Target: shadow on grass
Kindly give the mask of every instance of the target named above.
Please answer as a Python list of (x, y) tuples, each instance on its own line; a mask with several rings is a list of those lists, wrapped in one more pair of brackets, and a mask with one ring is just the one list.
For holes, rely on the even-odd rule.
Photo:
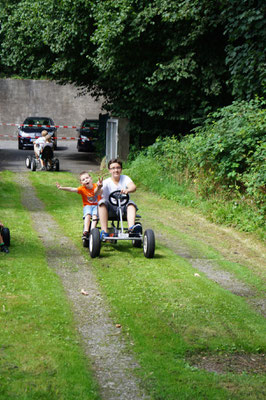
[[(135, 260), (139, 258), (144, 259), (145, 259), (144, 253), (143, 252), (143, 248), (134, 248), (131, 244), (127, 243), (127, 246), (125, 243), (115, 244), (107, 243), (101, 245), (101, 252), (99, 257), (102, 259), (106, 259), (114, 257), (118, 254), (124, 255), (128, 257), (130, 256)], [(156, 254), (156, 248), (154, 258), (146, 258), (146, 260), (158, 259), (162, 259), (166, 258), (164, 255), (160, 254)], [(103, 255), (102, 251), (105, 250), (104, 254)]]

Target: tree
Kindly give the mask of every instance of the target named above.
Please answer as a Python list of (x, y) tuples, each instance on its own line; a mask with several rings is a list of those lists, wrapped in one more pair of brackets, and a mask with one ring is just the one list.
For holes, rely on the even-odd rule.
[(136, 123), (133, 129), (149, 132), (152, 125), (153, 133), (151, 140), (159, 134), (177, 133), (188, 129), (192, 122), (196, 122), (214, 108), (231, 102), (231, 89), (224, 84), (229, 78), (228, 70), (225, 65), (225, 39), (221, 26), (221, 3), (209, 1), (185, 1), (181, 2), (161, 0), (143, 1), (124, 0), (116, 2), (106, 0), (96, 2), (94, 6), (94, 16), (97, 28), (92, 37), (96, 47), (93, 61), (99, 72), (96, 85), (103, 90), (116, 114), (126, 116)]
[(265, 95), (266, 81), (266, 63), (265, 56), (266, 34), (266, 3), (262, 0), (231, 0), (224, 9), (222, 13), (222, 18), (224, 22), (224, 32), (228, 39), (226, 47), (226, 57), (225, 61), (230, 73), (230, 82), (232, 86), (232, 93), (235, 99), (250, 99), (254, 97), (254, 94), (261, 96)]
[(183, 134), (202, 121), (209, 112), (231, 103), (233, 99), (252, 98), (255, 94), (262, 95), (265, 89), (265, 34), (264, 23), (265, 6), (262, 0), (234, 0), (230, 2), (207, 0), (90, 0), (23, 0), (14, 5), (6, 2), (2, 13), (1, 54), (2, 64), (11, 71), (26, 77), (38, 77), (45, 75), (62, 83), (71, 82), (91, 92), (96, 96), (102, 95), (106, 98), (105, 109), (118, 116), (128, 117), (137, 140), (145, 138), (144, 143), (152, 142), (157, 135)]
[(91, 3), (86, 0), (33, 0), (23, 0), (14, 5), (12, 4), (7, 5), (1, 15), (2, 26), (1, 35), (1, 59), (11, 72), (29, 78), (38, 78), (45, 76), (63, 83), (71, 82), (81, 86), (93, 86), (93, 70), (92, 65), (88, 60), (87, 55), (91, 54), (94, 46), (90, 40), (90, 36), (93, 26), (91, 15)]

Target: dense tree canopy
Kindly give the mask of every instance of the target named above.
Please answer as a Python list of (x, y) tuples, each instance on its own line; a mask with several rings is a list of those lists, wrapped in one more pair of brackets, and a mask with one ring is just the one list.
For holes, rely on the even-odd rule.
[(196, 124), (212, 110), (231, 103), (232, 99), (251, 99), (256, 95), (263, 96), (265, 88), (265, 16), (266, 3), (262, 0), (234, 0), (228, 1), (198, 0), (95, 0), (14, 0), (10, 2), (0, 0), (1, 24), (0, 43), (1, 67), (5, 76), (15, 74), (30, 78), (48, 77), (63, 82), (71, 82), (97, 95), (104, 95), (106, 99), (106, 108), (119, 116), (128, 117), (136, 136), (144, 135), (152, 139), (159, 134), (164, 135), (183, 132)]

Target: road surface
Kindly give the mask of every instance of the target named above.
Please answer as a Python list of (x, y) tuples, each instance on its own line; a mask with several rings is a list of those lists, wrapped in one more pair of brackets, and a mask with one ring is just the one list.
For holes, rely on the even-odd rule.
[[(76, 140), (58, 140), (58, 147), (54, 155), (59, 159), (60, 165), (60, 171), (65, 171), (77, 174), (84, 170), (89, 171), (95, 171), (99, 170), (99, 163), (96, 159), (96, 157), (93, 153), (78, 152), (76, 146)], [(0, 171), (5, 170), (9, 170), (15, 172), (26, 171), (25, 160), (27, 155), (34, 155), (33, 150), (18, 150), (17, 140), (0, 140)]]

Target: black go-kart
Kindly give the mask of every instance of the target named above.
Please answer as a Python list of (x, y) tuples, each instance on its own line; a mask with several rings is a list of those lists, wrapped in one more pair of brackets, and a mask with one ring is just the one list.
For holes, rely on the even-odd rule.
[[(140, 233), (134, 233), (128, 232), (128, 229), (124, 229), (123, 222), (126, 218), (123, 218), (122, 211), (122, 207), (128, 203), (129, 199), (129, 195), (120, 192), (122, 191), (118, 190), (111, 193), (109, 197), (109, 202), (113, 205), (117, 207), (117, 216), (113, 218), (109, 218), (108, 221), (112, 224), (109, 224), (108, 229), (109, 236), (105, 238), (101, 238), (99, 229), (97, 228), (92, 229), (89, 235), (89, 238), (83, 238), (83, 246), (88, 247), (91, 258), (98, 257), (100, 254), (101, 244), (105, 242), (110, 243), (116, 244), (119, 240), (126, 240), (131, 241), (133, 246), (137, 248), (143, 247), (143, 253), (146, 258), (153, 258), (155, 251), (155, 236), (153, 230), (149, 229), (145, 230), (144, 234)], [(137, 218), (136, 223), (140, 224)]]
[[(49, 146), (45, 146), (40, 156), (42, 158), (44, 166), (44, 169), (50, 171), (59, 171), (59, 161), (58, 159), (54, 157), (54, 153), (51, 147)], [(32, 170), (32, 171), (41, 170), (42, 166), (39, 158), (38, 160), (35, 155), (33, 156), (27, 156), (25, 161), (26, 167)]]
[(2, 236), (5, 246), (9, 247), (10, 245), (10, 233), (9, 228), (5, 227), (0, 227), (0, 232)]

